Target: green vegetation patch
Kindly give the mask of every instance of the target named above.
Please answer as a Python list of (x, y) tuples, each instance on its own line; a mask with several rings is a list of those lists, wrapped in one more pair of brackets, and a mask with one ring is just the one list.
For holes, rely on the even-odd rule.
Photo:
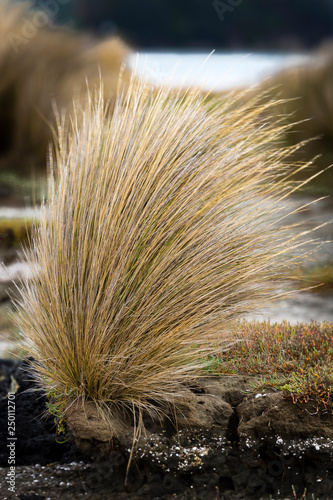
[(30, 237), (34, 222), (33, 220), (25, 219), (17, 218), (19, 219), (0, 219), (0, 244), (4, 244), (8, 247), (15, 247), (23, 243), (26, 243), (30, 241)]
[(10, 341), (18, 341), (18, 332), (19, 330), (15, 324), (12, 316), (13, 314), (13, 307), (9, 304), (0, 304), (0, 339), (4, 339)]
[(27, 173), (23, 174), (21, 165), (17, 165), (15, 171), (4, 170), (0, 172), (0, 185), (3, 189), (8, 191), (10, 200), (12, 205), (32, 204), (33, 205), (41, 203), (41, 201), (45, 200), (47, 191), (47, 178), (45, 174), (35, 173), (31, 172), (30, 175)]
[(4, 304), (0, 304), (0, 342), (8, 342), (12, 344), (6, 349), (1, 352), (1, 357), (6, 359), (10, 358), (15, 360), (22, 358), (28, 354), (27, 350), (23, 350), (20, 344), (19, 330), (15, 323), (13, 317), (14, 309), (12, 305), (7, 303), (2, 303)]
[(332, 291), (333, 289), (333, 263), (322, 263), (324, 264), (311, 265), (307, 265), (302, 267), (299, 271), (299, 279), (303, 286), (312, 286), (317, 287), (311, 290), (315, 292)]
[(286, 396), (296, 402), (305, 403), (313, 400), (317, 410), (333, 412), (333, 400), (332, 396), (333, 380), (333, 323), (315, 323), (291, 325), (287, 322), (270, 324), (269, 322), (247, 322), (243, 321), (234, 325), (236, 340), (228, 350), (221, 352), (209, 360), (208, 370), (214, 374), (228, 375), (237, 374), (259, 374), (262, 378), (260, 384), (256, 384), (258, 389), (272, 388), (284, 391)]

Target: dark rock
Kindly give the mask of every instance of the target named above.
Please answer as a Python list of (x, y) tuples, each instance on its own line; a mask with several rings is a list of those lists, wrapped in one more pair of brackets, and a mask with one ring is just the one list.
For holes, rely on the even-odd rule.
[(46, 497), (45, 496), (37, 495), (22, 495), (18, 498), (21, 500), (45, 500)]
[(4, 184), (0, 185), (0, 198), (8, 198), (12, 193), (12, 189), (8, 186)]
[(17, 366), (17, 361), (9, 359), (1, 359), (0, 362), (0, 376), (8, 376), (11, 371)]
[(316, 411), (312, 403), (302, 404), (295, 404), (290, 400), (286, 400), (281, 392), (262, 395), (253, 394), (244, 400), (237, 408), (240, 420), (238, 431), (241, 438), (246, 439), (256, 439), (260, 438), (275, 439), (276, 436), (281, 436), (287, 439), (293, 439), (300, 438), (304, 439), (316, 437), (333, 439), (333, 415), (328, 415), (321, 417)]
[[(29, 361), (25, 361), (14, 364), (0, 361), (3, 371), (7, 367), (9, 371), (9, 378), (6, 379), (7, 383), (11, 381), (12, 376), (19, 385), (13, 400), (15, 407), (16, 465), (25, 465), (38, 463), (43, 464), (62, 460), (62, 457), (66, 454), (81, 460), (83, 455), (79, 452), (74, 443), (59, 444), (56, 440), (56, 428), (53, 417), (47, 413), (46, 398), (45, 392), (38, 390), (34, 376), (30, 369)], [(0, 443), (6, 443), (8, 436), (8, 399), (3, 397), (0, 401)], [(6, 467), (8, 464), (8, 452), (7, 447), (0, 447), (0, 466)]]
[[(16, 480), (17, 490), (15, 494), (8, 493), (4, 498), (67, 500), (89, 498), (93, 500), (104, 500), (110, 498), (138, 500), (145, 498), (191, 500), (207, 500), (211, 498), (221, 500), (244, 499), (294, 498), (293, 487), (297, 498), (301, 498), (306, 487), (308, 496), (327, 500), (333, 498), (333, 456), (332, 441), (328, 440), (320, 448), (317, 442), (301, 449), (286, 437), (329, 437), (332, 427), (330, 418), (307, 414), (306, 409), (283, 399), (281, 394), (274, 393), (265, 397), (253, 395), (244, 398), (246, 378), (204, 379), (189, 389), (190, 407), (188, 416), (193, 424), (189, 430), (171, 425), (165, 430), (163, 422), (156, 425), (145, 416), (147, 434), (133, 454), (132, 466), (127, 470), (134, 429), (128, 431), (123, 440), (113, 447), (105, 457), (85, 458), (71, 441), (61, 445), (57, 443), (53, 417), (46, 413), (46, 394), (39, 388), (28, 361), (17, 363), (0, 361), (0, 370), (5, 382), (14, 377), (19, 386), (15, 395), (16, 421)], [(8, 397), (0, 398), (0, 442), (6, 443), (8, 432)], [(239, 432), (240, 443), (228, 443), (224, 437), (235, 414), (239, 415), (239, 425), (233, 421), (234, 432)], [(0, 454), (0, 483), (6, 485), (7, 450), (2, 447)], [(249, 437), (254, 441), (246, 443)]]

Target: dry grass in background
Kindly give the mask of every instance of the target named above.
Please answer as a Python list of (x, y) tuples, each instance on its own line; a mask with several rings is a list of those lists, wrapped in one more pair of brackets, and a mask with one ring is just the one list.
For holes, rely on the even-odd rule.
[[(288, 132), (286, 138), (289, 144), (296, 144), (302, 141), (307, 141), (298, 151), (294, 158), (308, 161), (317, 155), (321, 156), (315, 160), (313, 170), (324, 169), (333, 163), (333, 43), (329, 42), (314, 53), (307, 63), (284, 70), (265, 81), (260, 87), (267, 92), (268, 99), (282, 99), (271, 111), (272, 115), (279, 117), (283, 114), (290, 124), (294, 124)], [(333, 169), (331, 168), (313, 182), (307, 185), (307, 190), (312, 194), (333, 194)]]
[[(84, 101), (86, 93), (86, 77), (92, 85), (99, 84), (101, 74), (103, 81), (105, 98), (111, 99), (115, 94), (120, 68), (128, 53), (127, 47), (118, 39), (109, 39), (99, 42), (85, 35), (73, 33), (66, 29), (47, 26), (39, 28), (36, 24), (33, 12), (27, 2), (12, 2), (8, 0), (0, 0), (0, 7), (0, 148), (0, 167), (9, 169), (12, 167), (30, 174), (32, 168), (45, 167), (48, 145), (52, 136), (51, 124), (55, 124), (52, 99), (56, 102), (59, 109), (63, 108), (70, 109), (75, 95)], [(30, 37), (25, 36), (25, 26), (31, 22)]]
[(178, 95), (167, 87), (161, 87), (157, 93), (133, 76), (128, 93), (120, 92), (110, 119), (101, 95), (90, 99), (85, 110), (76, 109), (71, 133), (59, 123), (59, 145), (56, 156), (56, 178), (50, 181), (49, 203), (42, 209), (40, 225), (33, 237), (34, 259), (30, 266), (38, 275), (34, 281), (25, 283), (18, 320), (26, 347), (36, 361), (42, 384), (59, 401), (73, 426), (78, 410), (71, 414), (71, 404), (76, 401), (92, 405), (108, 415), (110, 438), (120, 432), (123, 410), (156, 413), (182, 402), (184, 382), (194, 376), (205, 361), (205, 356), (216, 351), (217, 345), (228, 341), (228, 322), (277, 297), (277, 288), (283, 283), (295, 257), (298, 239), (290, 236), (291, 230), (275, 223), (281, 216), (282, 201), (296, 186), (288, 181), (283, 159), (289, 152), (278, 147), (282, 130), (261, 122), (263, 108), (258, 107), (255, 99), (237, 107), (233, 94), (219, 106), (206, 105), (207, 97), (192, 89)]
[[(64, 108), (70, 111), (74, 95), (84, 101), (86, 93), (86, 77), (92, 86), (100, 81), (99, 68), (101, 72), (105, 91), (105, 99), (115, 95), (120, 67), (129, 53), (128, 49), (119, 39), (111, 39), (99, 42), (86, 35), (74, 33), (64, 28), (38, 27), (33, 24), (35, 35), (28, 38), (23, 38), (24, 28), (28, 21), (32, 22), (34, 14), (29, 9), (29, 3), (23, 3), (0, 0), (0, 35), (2, 40), (0, 50), (0, 167), (8, 170), (14, 168), (22, 173), (28, 174), (28, 178), (42, 167), (43, 173), (47, 148), (51, 135), (50, 125), (54, 123), (52, 96), (59, 109)], [(301, 140), (320, 136), (321, 139), (309, 142), (301, 148), (291, 162), (298, 159), (308, 161), (318, 154), (323, 156), (315, 161), (318, 170), (333, 163), (332, 133), (332, 122), (333, 102), (331, 98), (333, 48), (329, 44), (314, 55), (311, 63), (283, 71), (262, 85), (270, 97), (288, 99), (270, 108), (269, 114), (285, 115), (291, 123), (300, 122), (289, 130), (285, 140), (295, 145)], [(333, 193), (332, 168), (308, 185), (307, 189), (316, 195)]]

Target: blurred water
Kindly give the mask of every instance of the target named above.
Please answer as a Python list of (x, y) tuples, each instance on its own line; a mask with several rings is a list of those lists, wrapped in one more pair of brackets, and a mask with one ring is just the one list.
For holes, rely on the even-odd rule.
[(302, 292), (293, 294), (290, 298), (277, 302), (274, 306), (261, 310), (256, 313), (251, 314), (246, 317), (247, 320), (266, 321), (270, 321), (271, 323), (280, 322), (285, 320), (292, 324), (314, 322), (333, 322), (333, 293), (316, 293)]
[(239, 52), (229, 53), (214, 52), (213, 54), (203, 53), (167, 52), (148, 52), (131, 55), (130, 60), (130, 67), (136, 67), (139, 74), (145, 74), (150, 81), (157, 84), (169, 82), (173, 85), (198, 85), (210, 90), (223, 90), (243, 86), (253, 85), (283, 68), (306, 62), (309, 56), (304, 53), (287, 54), (281, 53), (243, 53)]
[[(333, 265), (333, 209), (332, 202), (328, 199), (319, 200), (315, 202), (309, 197), (301, 197), (288, 200), (285, 206), (285, 214), (295, 212), (285, 219), (285, 223), (299, 225), (295, 232), (310, 231), (310, 235), (305, 235), (304, 240), (314, 240), (301, 246), (298, 255), (306, 255), (306, 262), (311, 265), (324, 264)], [(264, 308), (248, 316), (248, 320), (268, 320), (272, 322), (279, 322), (286, 320), (292, 324), (300, 322), (333, 322), (333, 292), (321, 292), (320, 287), (313, 291), (294, 292), (290, 297), (278, 301), (270, 307)], [(310, 282), (303, 286), (310, 286)], [(296, 213), (296, 209), (302, 209)]]
[(0, 207), (0, 220), (5, 219), (23, 219), (28, 220), (35, 219), (33, 220), (39, 219), (39, 209), (36, 207), (31, 207)]

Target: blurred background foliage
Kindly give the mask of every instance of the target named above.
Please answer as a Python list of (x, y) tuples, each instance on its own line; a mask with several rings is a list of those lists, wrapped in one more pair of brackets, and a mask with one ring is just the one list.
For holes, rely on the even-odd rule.
[[(58, 10), (55, 16), (57, 22), (69, 24), (73, 27), (88, 30), (100, 35), (121, 35), (132, 46), (139, 49), (153, 48), (158, 49), (165, 48), (208, 49), (285, 50), (307, 49), (316, 46), (324, 40), (333, 36), (333, 0), (327, 0), (157, 0), (94, 0), (59, 0)], [(48, 2), (57, 2), (57, 0), (32, 0), (39, 7)]]
[[(74, 88), (81, 88), (87, 76), (92, 83), (99, 77), (98, 68), (102, 70), (103, 80), (108, 98), (112, 96), (116, 87), (119, 68), (129, 52), (150, 50), (160, 51), (161, 59), (163, 50), (177, 52), (189, 50), (196, 52), (200, 50), (208, 55), (212, 49), (228, 53), (253, 52), (265, 53), (268, 59), (278, 54), (294, 53), (313, 54), (306, 63), (283, 69), (262, 83), (254, 91), (278, 102), (275, 108), (270, 109), (270, 119), (285, 117), (293, 126), (285, 141), (290, 145), (309, 140), (291, 160), (307, 162), (318, 156), (313, 167), (317, 172), (333, 163), (333, 0), (226, 0), (94, 0), (3, 0), (0, 6), (7, 3), (12, 7), (23, 1), (41, 11), (48, 22), (38, 26), (38, 17), (28, 10), (19, 13), (16, 24), (8, 21), (12, 15), (2, 16), (0, 66), (2, 78), (0, 84), (0, 187), (5, 184), (5, 190), (12, 191), (12, 186), (1, 176), (4, 169), (25, 171), (31, 175), (31, 169), (45, 168), (46, 149), (52, 133), (48, 122), (53, 122), (54, 114), (50, 98), (52, 94), (59, 108), (70, 109)], [(325, 195), (333, 193), (333, 168), (309, 185), (310, 194)], [(70, 27), (74, 31), (53, 28), (53, 23)], [(117, 37), (128, 43), (120, 42), (111, 42)]]

